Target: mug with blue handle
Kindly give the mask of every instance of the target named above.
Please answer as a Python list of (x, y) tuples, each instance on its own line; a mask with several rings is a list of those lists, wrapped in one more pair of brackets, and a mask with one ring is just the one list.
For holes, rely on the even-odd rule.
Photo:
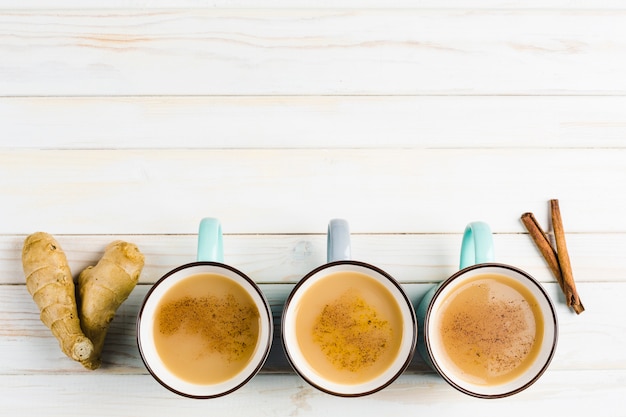
[[(513, 266), (495, 262), (493, 238), (489, 225), (483, 222), (472, 222), (466, 226), (462, 242), (459, 271), (426, 293), (416, 310), (419, 325), (418, 351), (428, 365), (444, 378), (451, 386), (466, 394), (481, 398), (498, 398), (513, 395), (531, 386), (547, 369), (555, 353), (558, 334), (557, 318), (552, 301), (540, 283), (523, 270)], [(500, 299), (492, 289), (480, 291), (492, 291), (487, 298), (465, 298), (463, 302), (478, 310), (478, 314), (462, 308), (459, 294), (473, 285), (482, 285), (486, 289), (490, 280), (506, 286), (504, 290), (518, 301)], [(516, 340), (522, 331), (526, 339), (522, 349)], [(463, 347), (462, 354), (452, 352), (452, 344)], [(520, 319), (520, 311), (527, 311), (528, 323)], [(489, 342), (487, 337), (478, 336), (486, 327), (490, 333)], [(489, 343), (507, 347), (500, 350), (489, 348)], [(462, 364), (468, 358), (472, 358), (472, 369)], [(529, 326), (534, 336), (531, 343), (528, 339)], [(513, 310), (515, 315), (498, 314)], [(457, 321), (444, 321), (446, 315)], [(474, 374), (473, 369), (481, 370)], [(513, 359), (516, 355), (521, 358)]]
[[(287, 359), (296, 373), (312, 386), (322, 391), (336, 396), (349, 397), (363, 396), (379, 391), (393, 382), (409, 365), (415, 350), (417, 328), (413, 306), (397, 281), (389, 274), (377, 267), (364, 262), (351, 260), (351, 250), (349, 226), (346, 220), (333, 218), (328, 225), (327, 244), (327, 263), (311, 271), (298, 282), (286, 300), (282, 318), (282, 340)], [(335, 303), (345, 290), (360, 292), (363, 282), (358, 277), (364, 275), (375, 280), (379, 293), (388, 292), (390, 296), (385, 299), (387, 309), (391, 303), (401, 316), (399, 328), (392, 329), (400, 334), (395, 355), (390, 364), (371, 377), (348, 383), (342, 380), (334, 380), (322, 371), (322, 367), (335, 366), (322, 352), (323, 348), (316, 346), (317, 359), (313, 360), (305, 352), (298, 337), (297, 330), (310, 334), (314, 331), (308, 327), (305, 331), (299, 319), (301, 315), (319, 316), (324, 306), (311, 308), (311, 300), (321, 303), (320, 298), (329, 299), (322, 302)], [(340, 356), (343, 350), (359, 350), (356, 346), (344, 346), (344, 342), (340, 342), (334, 347)], [(356, 319), (353, 327), (372, 325), (367, 321)], [(324, 284), (325, 292), (315, 292), (316, 286), (321, 280)], [(359, 370), (344, 369), (340, 371), (349, 376), (352, 371), (356, 376)], [(366, 305), (369, 300), (364, 296)]]
[[(273, 320), (269, 303), (255, 282), (242, 272), (224, 262), (222, 229), (219, 220), (212, 218), (204, 218), (199, 226), (197, 261), (180, 266), (168, 272), (155, 283), (146, 295), (138, 315), (137, 324), (137, 341), (142, 360), (150, 373), (164, 387), (177, 394), (187, 397), (205, 399), (222, 396), (241, 388), (261, 369), (269, 354), (273, 335)], [(258, 337), (250, 358), (243, 368), (235, 374), (215, 383), (201, 383), (190, 381), (181, 376), (165, 364), (159, 353), (155, 344), (155, 322), (160, 301), (171, 288), (190, 277), (202, 275), (202, 279), (210, 280), (204, 284), (211, 285), (215, 279), (225, 279), (240, 286), (251, 299), (258, 312)], [(191, 356), (188, 361), (195, 361)]]

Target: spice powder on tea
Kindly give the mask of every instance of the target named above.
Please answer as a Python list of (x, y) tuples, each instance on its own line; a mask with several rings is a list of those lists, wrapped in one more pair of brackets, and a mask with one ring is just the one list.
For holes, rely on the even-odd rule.
[(389, 322), (380, 318), (376, 310), (365, 301), (353, 288), (347, 291), (334, 301), (325, 305), (322, 311), (316, 319), (313, 329), (313, 340), (321, 349), (329, 360), (337, 369), (355, 372), (373, 365), (389, 346), (393, 336), (393, 331)]
[(256, 322), (258, 311), (253, 304), (241, 303), (231, 293), (223, 297), (212, 295), (197, 297), (191, 297), (187, 296), (164, 304), (159, 311), (158, 318), (159, 331), (166, 336), (170, 336), (180, 332), (195, 335), (200, 335), (205, 345), (205, 350), (209, 353), (218, 353), (224, 356), (228, 361), (237, 361), (250, 354), (256, 343), (258, 335), (258, 326)]

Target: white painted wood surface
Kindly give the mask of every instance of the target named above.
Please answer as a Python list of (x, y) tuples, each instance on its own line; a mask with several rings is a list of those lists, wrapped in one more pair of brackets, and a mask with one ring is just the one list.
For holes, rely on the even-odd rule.
[(432, 94), (436, 95), (585, 94), (623, 94), (626, 90), (626, 63), (618, 58), (626, 53), (626, 11), (616, 10), (577, 11), (531, 10), (515, 12), (508, 10), (474, 10), (392, 9), (385, 10), (301, 9), (218, 9), (179, 10), (74, 10), (2, 12), (4, 56), (0, 66), (0, 89), (10, 96), (91, 95), (383, 95)]
[[(626, 77), (626, 9), (622, 1), (515, 1), (295, 1), (74, 1), (11, 0), (0, 3), (0, 408), (3, 414), (51, 416), (172, 415), (284, 416), (425, 414), (487, 416), (545, 414), (625, 416), (626, 410), (626, 317), (622, 307), (626, 286)], [(531, 389), (510, 398), (494, 401), (477, 400), (457, 393), (426, 367), (418, 354), (404, 376), (383, 391), (365, 398), (340, 399), (315, 391), (289, 370), (277, 344), (264, 371), (241, 390), (218, 400), (198, 401), (175, 396), (154, 382), (139, 360), (134, 329), (139, 304), (152, 284), (169, 269), (195, 259), (197, 222), (206, 215), (221, 218), (225, 234), (225, 259), (260, 282), (278, 316), (285, 295), (304, 273), (325, 261), (325, 226), (332, 216), (350, 220), (354, 257), (379, 265), (401, 281), (416, 304), (427, 289), (456, 271), (462, 230), (467, 222), (478, 219), (489, 221), (495, 233), (497, 259), (526, 269), (543, 283), (557, 304), (561, 334), (556, 356), (547, 373)], [(66, 251), (74, 274), (97, 261), (106, 243), (119, 237), (137, 243), (147, 257), (140, 283), (113, 320), (102, 369), (90, 372), (65, 357), (42, 322), (24, 284), (20, 255), (23, 238), (38, 229), (55, 234)], [(518, 219), (529, 210), (548, 228), (548, 199), (559, 198), (574, 272), (586, 310), (580, 317), (568, 310), (552, 276)]]

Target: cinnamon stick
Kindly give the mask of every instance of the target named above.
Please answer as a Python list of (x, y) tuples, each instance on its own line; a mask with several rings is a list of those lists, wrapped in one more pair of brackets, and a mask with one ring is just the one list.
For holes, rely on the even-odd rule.
[(573, 276), (569, 256), (566, 245), (564, 229), (563, 227), (558, 200), (554, 199), (550, 200), (551, 212), (553, 226), (556, 244), (556, 248), (557, 256), (561, 272), (563, 283), (562, 288), (566, 298), (567, 305), (573, 308), (578, 315), (583, 312), (584, 308), (577, 292)]
[(545, 232), (544, 232), (533, 214), (534, 213), (524, 213), (521, 217), (522, 222), (528, 231), (532, 239), (543, 256), (561, 288), (562, 291), (565, 291), (561, 270), (558, 259), (557, 253), (556, 251), (550, 242)]

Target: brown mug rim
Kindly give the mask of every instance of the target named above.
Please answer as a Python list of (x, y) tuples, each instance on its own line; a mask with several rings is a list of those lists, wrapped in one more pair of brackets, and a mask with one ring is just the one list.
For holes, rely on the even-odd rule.
[[(179, 266), (169, 271), (153, 284), (146, 294), (141, 304), (141, 307), (138, 313), (136, 327), (136, 339), (141, 359), (148, 371), (157, 382), (172, 392), (184, 397), (198, 399), (208, 399), (217, 398), (232, 393), (245, 385), (261, 370), (269, 355), (273, 339), (273, 333), (274, 329), (272, 312), (268, 301), (261, 289), (254, 281), (241, 271), (229, 265), (223, 263), (211, 261), (196, 261)], [(249, 283), (262, 299), (267, 316), (269, 320), (269, 342), (265, 348), (262, 358), (252, 372), (240, 383), (226, 391), (208, 395), (196, 395), (183, 392), (171, 386), (161, 379), (152, 368), (144, 356), (140, 334), (140, 328), (145, 306), (149, 298), (159, 285), (163, 283), (170, 276), (182, 270), (197, 266), (213, 266), (223, 268), (235, 273)]]
[[(309, 384), (321, 391), (339, 397), (358, 397), (370, 395), (385, 388), (395, 381), (409, 366), (415, 353), (416, 349), (418, 327), (417, 326), (417, 319), (413, 305), (399, 282), (389, 274), (383, 270), (371, 264), (365, 262), (352, 260), (340, 260), (324, 264), (312, 270), (299, 280), (289, 294), (285, 302), (281, 318), (281, 341), (286, 358), (294, 371)], [(284, 324), (286, 315), (293, 298), (303, 284), (315, 275), (324, 270), (339, 265), (353, 265), (372, 270), (385, 277), (393, 285), (398, 289), (410, 312), (410, 317), (413, 333), (409, 353), (405, 361), (394, 375), (382, 384), (370, 390), (357, 393), (344, 393), (333, 391), (321, 386), (313, 381), (305, 375), (301, 371), (291, 356), (286, 341)]]
[[(504, 398), (520, 392), (528, 388), (536, 382), (546, 371), (555, 355), (559, 335), (558, 320), (557, 315), (553, 301), (540, 282), (524, 270), (508, 264), (493, 262), (488, 262), (469, 266), (460, 270), (445, 280), (438, 286), (429, 303), (424, 318), (424, 342), (430, 361), (437, 372), (446, 382), (459, 391), (474, 397), (488, 399)], [(517, 388), (503, 393), (493, 394), (482, 394), (463, 387), (458, 384), (448, 376), (441, 368), (432, 352), (429, 333), (428, 330), (432, 311), (435, 301), (443, 290), (467, 272), (477, 269), (487, 268), (488, 267), (494, 267), (512, 270), (525, 278), (532, 284), (537, 287), (549, 305), (552, 318), (552, 323), (554, 327), (554, 337), (551, 343), (551, 348), (548, 356), (541, 368), (528, 382)]]

